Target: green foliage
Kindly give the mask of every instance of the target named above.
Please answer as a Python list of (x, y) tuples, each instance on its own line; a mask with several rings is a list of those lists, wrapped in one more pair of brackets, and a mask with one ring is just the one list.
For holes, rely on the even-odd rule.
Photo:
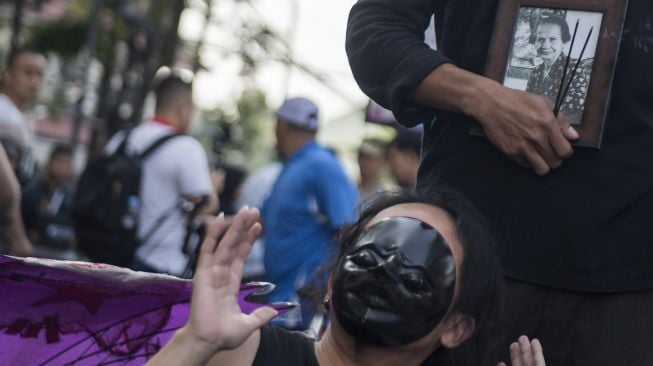
[(71, 58), (76, 56), (82, 49), (85, 39), (86, 31), (88, 24), (85, 22), (60, 20), (60, 21), (42, 24), (36, 24), (29, 28), (30, 37), (27, 43), (30, 47), (45, 53), (52, 52), (57, 54), (64, 58)]
[(272, 133), (273, 119), (264, 93), (257, 89), (251, 89), (243, 92), (236, 103), (236, 108), (235, 112), (229, 112), (221, 108), (217, 108), (203, 113), (204, 129), (205, 135), (209, 135), (211, 141), (203, 141), (211, 145), (219, 159), (246, 165), (249, 169), (253, 169), (269, 161), (273, 152), (274, 140)]
[[(77, 0), (72, 3), (67, 10), (66, 15), (60, 19), (47, 23), (37, 22), (29, 27), (28, 31), (29, 35), (28, 42), (29, 46), (45, 53), (52, 52), (67, 60), (76, 57), (83, 49), (87, 35), (92, 2)], [(95, 55), (104, 64), (113, 57), (115, 42), (127, 39), (128, 33), (127, 26), (122, 18), (116, 15), (111, 7), (105, 6), (100, 13), (96, 43)]]
[(45, 53), (53, 52), (64, 58), (72, 58), (78, 55), (84, 44), (88, 26), (88, 20), (91, 7), (92, 1), (75, 0), (69, 6), (64, 17), (58, 20), (46, 23), (36, 22), (27, 28), (28, 37), (26, 43), (31, 47)]
[(240, 40), (237, 52), (243, 63), (241, 74), (244, 76), (251, 76), (255, 74), (260, 66), (270, 62), (271, 60), (278, 61), (282, 61), (289, 51), (282, 37), (266, 25), (259, 23), (244, 23), (236, 33), (236, 38)]

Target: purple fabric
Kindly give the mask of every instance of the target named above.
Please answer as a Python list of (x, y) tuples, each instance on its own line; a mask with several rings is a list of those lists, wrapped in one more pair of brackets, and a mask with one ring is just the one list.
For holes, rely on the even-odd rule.
[[(45, 365), (142, 365), (170, 339), (175, 330), (183, 326), (188, 318), (192, 282), (171, 276), (136, 272), (108, 265), (82, 262), (72, 262), (0, 256), (0, 365), (30, 366)], [(240, 285), (239, 304), (243, 312), (249, 313), (262, 305), (248, 302), (244, 299), (251, 294), (267, 293), (274, 287), (266, 282)], [(281, 312), (296, 306), (288, 303), (270, 305)]]

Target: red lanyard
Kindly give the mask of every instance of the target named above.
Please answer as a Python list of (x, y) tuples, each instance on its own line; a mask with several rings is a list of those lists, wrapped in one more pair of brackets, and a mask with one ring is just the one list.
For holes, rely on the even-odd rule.
[(173, 130), (173, 132), (178, 133), (178, 128), (174, 125), (167, 119), (160, 116), (154, 116), (151, 120), (152, 122), (166, 126)]

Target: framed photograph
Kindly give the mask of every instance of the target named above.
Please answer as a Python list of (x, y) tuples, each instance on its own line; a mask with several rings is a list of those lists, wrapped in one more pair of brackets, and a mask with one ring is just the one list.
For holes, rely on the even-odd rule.
[[(609, 104), (611, 87), (628, 0), (500, 0), (485, 71), (485, 75), (508, 87), (544, 96), (551, 101), (555, 113), (565, 115), (581, 137), (574, 145), (600, 148), (607, 111)], [(472, 128), (474, 134), (483, 133), (479, 125)]]

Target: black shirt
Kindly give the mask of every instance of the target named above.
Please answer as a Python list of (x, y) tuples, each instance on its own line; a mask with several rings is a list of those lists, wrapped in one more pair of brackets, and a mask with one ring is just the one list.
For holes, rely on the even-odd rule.
[(72, 188), (68, 184), (63, 183), (55, 188), (49, 186), (46, 177), (42, 175), (34, 179), (22, 192), (21, 206), (22, 216), (25, 228), (28, 233), (38, 235), (35, 243), (49, 248), (62, 250), (71, 249), (74, 245), (74, 231), (72, 219), (72, 214), (74, 197)]
[(254, 361), (252, 366), (318, 366), (314, 348), (314, 340), (298, 332), (294, 332), (288, 331), (282, 328), (267, 324), (261, 328), (261, 333), (260, 344)]
[[(403, 99), (407, 92), (414, 90), (433, 69), (448, 61), (478, 74), (483, 72), (497, 8), (498, 0), (360, 0), (352, 9), (348, 25), (347, 50), (352, 70), (362, 90), (382, 105), (391, 108), (401, 122), (408, 125), (426, 122), (418, 184), (423, 186), (437, 179), (457, 189), (470, 198), (489, 220), (498, 235), (505, 272), (515, 279), (562, 288), (591, 291), (615, 291), (653, 288), (653, 0), (630, 0), (615, 74), (602, 149), (576, 148), (574, 156), (563, 163), (562, 167), (543, 177), (520, 167), (504, 156), (486, 139), (468, 135), (471, 119), (460, 114), (433, 110), (412, 104)], [(421, 41), (430, 18), (435, 13), (438, 51), (432, 50)]]

